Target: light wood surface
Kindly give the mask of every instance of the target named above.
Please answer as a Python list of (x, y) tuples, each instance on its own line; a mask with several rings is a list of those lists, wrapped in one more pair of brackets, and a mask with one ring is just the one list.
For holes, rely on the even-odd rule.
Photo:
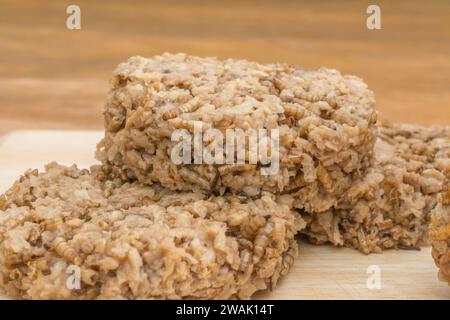
[[(263, 62), (280, 62), (295, 63), (306, 69), (313, 69), (323, 66), (333, 68), (362, 77), (375, 92), (382, 117), (395, 122), (414, 122), (422, 124), (450, 124), (450, 0), (404, 0), (399, 1), (377, 0), (382, 16), (382, 30), (371, 31), (366, 28), (367, 6), (372, 2), (353, 0), (321, 0), (317, 1), (279, 0), (170, 0), (136, 0), (128, 1), (116, 0), (104, 1), (0, 0), (0, 132), (21, 129), (43, 128), (64, 129), (100, 129), (102, 125), (101, 111), (108, 88), (108, 82), (115, 65), (133, 55), (149, 56), (165, 52), (185, 52), (196, 55), (241, 58)], [(66, 7), (74, 2), (81, 7), (81, 30), (70, 31), (66, 29)]]
[[(312, 246), (300, 240), (300, 255), (291, 271), (272, 292), (259, 293), (255, 298), (274, 299), (450, 299), (450, 289), (446, 283), (437, 280), (437, 270), (431, 257), (430, 248), (424, 248), (420, 251), (387, 251), (382, 254), (375, 254), (366, 256), (354, 250), (345, 248), (336, 248), (329, 246)], [(17, 131), (9, 134), (0, 139), (0, 192), (2, 192), (28, 168), (37, 168), (42, 169), (44, 164), (55, 160), (63, 164), (69, 165), (75, 162), (81, 167), (87, 167), (96, 162), (93, 158), (96, 143), (102, 135), (102, 131)], [(381, 289), (369, 290), (366, 285), (368, 277), (367, 268), (372, 265), (379, 266), (381, 273)]]

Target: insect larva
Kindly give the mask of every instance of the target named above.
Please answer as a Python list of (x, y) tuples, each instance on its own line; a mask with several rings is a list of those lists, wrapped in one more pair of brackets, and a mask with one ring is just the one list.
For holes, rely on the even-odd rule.
[(177, 108), (177, 107), (171, 109), (163, 113), (162, 118), (167, 121), (168, 120), (173, 119), (180, 115), (181, 114), (186, 113), (190, 113), (194, 112), (199, 109), (202, 105), (201, 100), (200, 102), (199, 98), (195, 97), (183, 105)]
[(325, 114), (330, 114), (330, 113), (333, 109), (328, 103), (327, 101), (319, 101), (317, 102), (312, 104), (311, 108), (310, 108), (314, 113), (318, 115)]
[(252, 256), (251, 252), (248, 250), (246, 249), (242, 251), (242, 255), (240, 264), (239, 266), (239, 270), (243, 272), (246, 270), (250, 263)]
[(296, 246), (292, 246), (286, 253), (284, 257), (283, 263), (283, 267), (280, 273), (281, 275), (285, 275), (289, 270), (292, 265), (294, 264), (295, 258), (297, 255), (297, 251)]
[(210, 187), (210, 183), (205, 179), (200, 176), (196, 173), (184, 167), (182, 168), (181, 168), (179, 172), (182, 178), (188, 182), (190, 182), (198, 185), (204, 189), (209, 189)]
[(253, 237), (256, 232), (262, 227), (266, 224), (266, 220), (264, 217), (260, 216), (255, 216), (251, 218), (246, 220), (241, 226), (240, 230), (242, 235), (245, 237), (249, 238)]
[(237, 205), (245, 201), (245, 197), (244, 196), (234, 195), (230, 195), (228, 198), (228, 203), (229, 201), (230, 205)]
[(6, 262), (11, 265), (16, 264), (22, 263), (24, 260), (24, 259), (20, 253), (11, 253), (6, 256), (5, 257), (5, 262)]
[(326, 101), (327, 101), (327, 102), (332, 108), (336, 108), (338, 105), (336, 99), (336, 97), (334, 96), (330, 96), (332, 97), (328, 97)]
[(254, 243), (253, 253), (255, 258), (258, 259), (262, 257), (270, 241), (270, 233), (271, 233), (273, 229), (273, 224), (269, 223), (262, 229), (260, 231), (256, 237)]
[(82, 282), (92, 286), (95, 285), (96, 282), (98, 278), (98, 272), (92, 269), (85, 269), (83, 268), (81, 272), (81, 278)]
[(383, 221), (379, 223), (378, 222), (378, 227), (380, 231), (382, 231), (392, 228), (394, 225), (393, 221), (391, 219), (387, 219)]
[(304, 116), (305, 112), (303, 108), (299, 106), (291, 104), (288, 104), (284, 106), (284, 114), (288, 117), (293, 117), (297, 120), (302, 119)]
[(77, 253), (63, 238), (59, 237), (56, 237), (52, 244), (54, 249), (57, 254), (76, 265), (80, 265), (82, 261), (80, 256)]
[(283, 91), (286, 87), (286, 85), (278, 78), (274, 78), (272, 82), (275, 89), (279, 92)]
[(305, 181), (303, 177), (304, 176), (298, 176), (290, 180), (290, 182), (287, 188), (286, 188), (280, 193), (284, 194), (288, 194), (293, 193), (297, 191), (304, 186), (305, 186)]
[(253, 246), (253, 243), (249, 240), (244, 238), (240, 238), (238, 239), (239, 245), (245, 249), (247, 249), (252, 250)]
[(9, 278), (12, 280), (17, 280), (21, 279), (23, 275), (22, 276), (22, 272), (18, 269), (17, 268), (13, 269), (13, 270), (9, 272)]
[(58, 229), (62, 226), (64, 221), (63, 221), (62, 217), (58, 216), (47, 220), (42, 221), (41, 224), (40, 224), (43, 231), (54, 231)]
[(289, 155), (291, 156), (284, 157), (279, 160), (283, 163), (290, 164), (298, 164), (302, 162), (304, 158), (304, 156), (302, 155)]
[(197, 97), (195, 97), (189, 101), (185, 104), (180, 107), (179, 109), (180, 113), (189, 113), (194, 112), (199, 109), (202, 105), (202, 104), (199, 98)]
[(84, 253), (89, 255), (90, 254), (95, 250), (95, 246), (92, 242), (86, 241), (81, 244), (81, 251)]
[(323, 99), (326, 95), (327, 94), (323, 91), (313, 93), (300, 90), (296, 90), (294, 93), (295, 97), (300, 99), (305, 100), (309, 102), (317, 102)]
[(263, 255), (267, 246), (269, 242), (269, 239), (266, 234), (258, 234), (258, 235), (255, 240), (255, 245), (253, 251), (254, 257), (259, 260)]
[(108, 227), (108, 223), (106, 221), (102, 220), (97, 223), (97, 225), (102, 229), (106, 229), (104, 228)]
[(228, 225), (232, 227), (241, 225), (245, 220), (248, 216), (248, 212), (247, 212), (243, 210), (238, 210), (229, 216), (227, 220)]
[(378, 113), (377, 111), (373, 111), (370, 116), (369, 121), (370, 124), (376, 124), (376, 123), (378, 120)]
[(0, 196), (0, 210), (6, 210), (7, 206), (7, 196), (4, 194)]
[(191, 132), (194, 132), (195, 129), (203, 131), (207, 130), (210, 127), (201, 121), (191, 120), (186, 120), (178, 118), (173, 118), (175, 119), (169, 119), (168, 122), (173, 125), (176, 129), (186, 129)]
[(36, 279), (40, 277), (42, 274), (42, 272), (48, 269), (47, 262), (44, 258), (39, 258), (41, 259), (36, 259), (31, 261), (27, 263), (27, 265), (30, 269), (29, 273), (29, 277), (32, 279)]
[(327, 192), (333, 192), (334, 190), (333, 181), (327, 170), (321, 165), (320, 164), (317, 168), (317, 176), (319, 180), (322, 184)]
[(241, 172), (254, 170), (256, 169), (256, 165), (254, 164), (231, 164), (229, 165), (224, 165), (219, 167), (218, 170), (221, 176), (232, 172)]
[(179, 109), (177, 108), (173, 108), (169, 110), (164, 112), (162, 115), (163, 120), (165, 120), (166, 121), (177, 117), (179, 113)]

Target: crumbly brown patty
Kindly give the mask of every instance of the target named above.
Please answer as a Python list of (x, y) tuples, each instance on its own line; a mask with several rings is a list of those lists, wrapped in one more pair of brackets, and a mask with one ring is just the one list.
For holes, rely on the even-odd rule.
[[(376, 252), (391, 248), (416, 249), (421, 245), (429, 243), (427, 231), (432, 211), (442, 219), (449, 216), (449, 207), (443, 205), (442, 195), (445, 190), (446, 176), (450, 169), (450, 127), (434, 127), (428, 128), (410, 125), (389, 125), (381, 127), (375, 151), (376, 162), (364, 178), (356, 182), (338, 202), (336, 209), (320, 213), (302, 213), (308, 224), (305, 232), (313, 243), (323, 243), (330, 242), (335, 245), (354, 247), (365, 253)], [(439, 254), (443, 254), (443, 248), (439, 250)]]
[(450, 165), (446, 172), (446, 177), (447, 177), (443, 192), (441, 194), (442, 197), (438, 209), (433, 211), (432, 216), (431, 225), (429, 233), (432, 241), (432, 255), (439, 270), (439, 279), (447, 282), (450, 286)]
[[(126, 180), (137, 180), (144, 184), (160, 183), (171, 190), (192, 191), (214, 191), (220, 193), (229, 191), (255, 197), (266, 191), (278, 194), (297, 192), (296, 206), (311, 211), (324, 211), (333, 205), (334, 201), (327, 201), (343, 194), (355, 178), (370, 166), (375, 139), (377, 114), (374, 108), (373, 94), (359, 78), (341, 74), (335, 70), (304, 71), (294, 66), (282, 64), (263, 65), (243, 60), (229, 60), (221, 61), (214, 58), (201, 58), (178, 54), (166, 54), (150, 58), (132, 57), (116, 69), (105, 108), (105, 136), (98, 146), (97, 157), (112, 174)], [(195, 124), (202, 124), (202, 128), (214, 128), (223, 132), (227, 129), (241, 129), (246, 133), (253, 129), (279, 129), (280, 143), (280, 169), (275, 175), (261, 175), (262, 162), (253, 165), (187, 164), (175, 165), (169, 156), (176, 143), (170, 139), (175, 129), (185, 129), (192, 133)]]
[[(297, 244), (293, 236), (305, 225), (300, 217), (289, 209), (293, 200), (290, 196), (277, 197), (265, 192), (256, 201), (240, 196), (206, 196), (202, 193), (184, 192), (174, 193), (157, 186), (142, 186), (136, 183), (121, 184), (103, 179), (103, 172), (94, 166), (90, 171), (51, 163), (43, 173), (29, 170), (0, 198), (0, 284), (10, 296), (35, 299), (156, 298), (185, 298), (202, 299), (225, 298), (248, 298), (256, 291), (273, 287), (288, 270), (297, 254)], [(81, 288), (70, 290), (67, 285), (69, 266), (78, 266), (81, 274)]]

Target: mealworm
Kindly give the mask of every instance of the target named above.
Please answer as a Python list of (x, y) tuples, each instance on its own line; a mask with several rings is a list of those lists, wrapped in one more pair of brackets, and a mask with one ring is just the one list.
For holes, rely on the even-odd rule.
[(255, 216), (251, 218), (246, 220), (241, 226), (240, 230), (242, 235), (245, 237), (249, 238), (253, 237), (256, 232), (262, 227), (266, 224), (266, 220), (264, 217), (260, 216)]
[(179, 172), (181, 177), (188, 182), (190, 182), (198, 185), (204, 189), (209, 189), (210, 187), (210, 183), (205, 179), (196, 173), (184, 167), (182, 168), (181, 168)]
[(62, 217), (58, 216), (59, 217), (54, 217), (50, 219), (45, 220), (40, 223), (41, 227), (43, 231), (54, 231), (60, 228), (64, 223), (64, 221)]
[(304, 158), (304, 156), (302, 155), (289, 155), (291, 156), (284, 157), (280, 159), (281, 163), (292, 164), (298, 164), (302, 162)]
[(175, 108), (169, 109), (171, 110), (165, 111), (162, 115), (162, 119), (166, 121), (174, 118), (178, 116), (179, 113), (179, 109), (174, 107)]
[(90, 269), (82, 269), (81, 274), (81, 279), (83, 282), (84, 283), (92, 286), (93, 284), (94, 286), (98, 278), (98, 272), (94, 270), (89, 268)]
[(283, 260), (283, 268), (280, 273), (281, 275), (285, 275), (289, 270), (292, 265), (294, 264), (295, 258), (297, 255), (297, 249), (294, 244), (294, 246), (290, 248), (289, 249), (286, 253)]
[(250, 263), (252, 256), (251, 252), (248, 250), (246, 249), (242, 251), (242, 255), (240, 264), (239, 269), (240, 271), (244, 272), (250, 264)]
[(180, 113), (190, 113), (194, 112), (199, 109), (202, 105), (202, 104), (201, 100), (197, 97), (195, 97), (183, 105), (179, 108)]
[(321, 165), (319, 165), (316, 170), (317, 170), (317, 176), (319, 180), (322, 184), (327, 192), (333, 192), (334, 190), (333, 181), (327, 170)]
[(76, 265), (80, 265), (82, 261), (81, 257), (80, 257), (74, 249), (62, 238), (61, 237), (57, 237), (52, 243), (53, 247), (57, 254)]
[(284, 106), (284, 114), (288, 117), (293, 117), (297, 120), (301, 119), (304, 117), (305, 111), (303, 107), (295, 105), (289, 104), (288, 104)]
[(38, 258), (40, 259), (33, 260), (31, 261), (26, 263), (27, 265), (30, 269), (29, 276), (31, 279), (35, 279), (39, 278), (42, 274), (42, 271), (44, 271), (48, 269), (47, 262), (44, 258)]
[(191, 132), (194, 132), (195, 129), (203, 131), (207, 130), (209, 127), (209, 125), (207, 125), (203, 122), (202, 121), (190, 120), (186, 120), (178, 118), (173, 118), (175, 119), (169, 119), (168, 121), (174, 128), (179, 129), (186, 129)]
[(177, 108), (177, 107), (171, 109), (165, 112), (164, 112), (162, 116), (163, 120), (169, 120), (175, 118), (181, 114), (186, 113), (190, 113), (194, 112), (199, 109), (202, 105), (202, 103), (198, 97), (195, 97), (189, 101), (181, 106)]
[(262, 257), (270, 241), (270, 233), (271, 233), (273, 229), (273, 225), (270, 223), (258, 232), (258, 234), (255, 239), (254, 244), (253, 253), (255, 258), (258, 259)]
[(21, 279), (23, 275), (21, 271), (18, 269), (17, 268), (13, 269), (13, 270), (9, 272), (9, 278), (12, 280), (16, 280)]
[(228, 225), (232, 227), (235, 226), (241, 225), (245, 220), (248, 216), (248, 212), (247, 212), (243, 210), (238, 210), (238, 211), (229, 216), (227, 220)]
[(229, 165), (224, 165), (219, 167), (218, 170), (221, 176), (232, 172), (242, 172), (247, 171), (256, 170), (256, 165), (254, 164), (231, 164)]

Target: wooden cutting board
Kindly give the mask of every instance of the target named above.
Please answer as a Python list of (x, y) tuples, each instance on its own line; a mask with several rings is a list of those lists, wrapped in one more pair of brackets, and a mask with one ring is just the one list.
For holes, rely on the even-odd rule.
[[(437, 280), (437, 270), (431, 257), (430, 248), (424, 248), (420, 251), (387, 251), (382, 254), (374, 254), (367, 256), (351, 249), (328, 246), (313, 246), (299, 239), (300, 255), (290, 273), (283, 278), (274, 291), (257, 294), (256, 298), (269, 299), (450, 299), (450, 286)], [(87, 167), (95, 162), (94, 153), (96, 143), (103, 136), (101, 131), (16, 131), (0, 138), (0, 192), (4, 192), (27, 168), (42, 168), (45, 163), (56, 161), (66, 165), (76, 163), (81, 167)], [(380, 288), (369, 289), (367, 285), (368, 279), (374, 273), (367, 273), (373, 270), (379, 271), (380, 279)], [(0, 295), (2, 299), (8, 298)]]

